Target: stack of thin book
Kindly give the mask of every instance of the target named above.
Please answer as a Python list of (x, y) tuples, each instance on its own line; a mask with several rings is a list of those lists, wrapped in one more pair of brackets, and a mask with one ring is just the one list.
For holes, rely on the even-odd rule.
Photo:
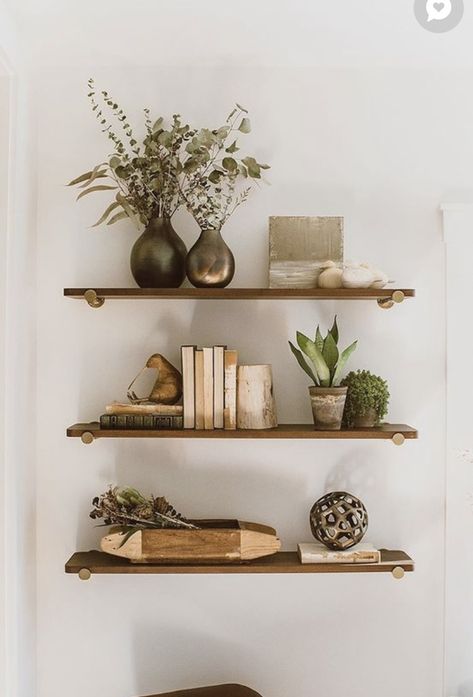
[(100, 416), (100, 425), (102, 429), (145, 430), (170, 430), (183, 428), (183, 405), (171, 405), (159, 404), (151, 402), (129, 403), (124, 403), (114, 402), (106, 406), (106, 413)]
[(360, 543), (347, 550), (332, 550), (320, 543), (298, 543), (298, 552), (299, 558), (302, 564), (326, 564), (335, 563), (358, 564), (379, 563), (381, 559), (380, 551), (368, 543)]
[(228, 349), (222, 345), (200, 348), (191, 345), (181, 346), (183, 386), (183, 428), (188, 429), (206, 430), (221, 429), (235, 430), (237, 423), (237, 364), (238, 356), (237, 351)]

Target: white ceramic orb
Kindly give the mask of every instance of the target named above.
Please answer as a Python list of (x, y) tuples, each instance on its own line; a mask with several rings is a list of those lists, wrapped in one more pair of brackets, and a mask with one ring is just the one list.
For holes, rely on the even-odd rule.
[(372, 271), (366, 267), (360, 266), (350, 266), (345, 268), (342, 275), (342, 286), (346, 288), (369, 288), (376, 279)]
[(342, 287), (342, 280), (343, 270), (334, 265), (326, 268), (320, 274), (318, 278), (318, 287), (326, 289), (336, 289)]

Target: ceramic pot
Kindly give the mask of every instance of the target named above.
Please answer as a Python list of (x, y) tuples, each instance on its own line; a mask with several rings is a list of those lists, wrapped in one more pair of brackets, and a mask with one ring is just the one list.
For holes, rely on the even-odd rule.
[(215, 229), (206, 229), (201, 231), (200, 237), (188, 253), (186, 261), (186, 270), (187, 276), (192, 285), (196, 287), (213, 287), (217, 288), (226, 287), (231, 281), (234, 275), (235, 267), (235, 262), (233, 254), (223, 239), (219, 230)]
[(130, 261), (132, 274), (139, 287), (146, 288), (176, 288), (181, 285), (185, 277), (185, 262), (187, 250), (184, 243), (175, 231), (169, 219), (157, 217), (151, 220), (143, 233), (136, 241), (132, 248)]
[(309, 390), (315, 427), (316, 430), (340, 430), (341, 428), (343, 415), (348, 387), (332, 387), (328, 388), (311, 386)]
[(378, 419), (377, 413), (375, 409), (370, 408), (362, 415), (357, 415), (353, 420), (353, 424), (355, 428), (372, 428), (376, 426)]

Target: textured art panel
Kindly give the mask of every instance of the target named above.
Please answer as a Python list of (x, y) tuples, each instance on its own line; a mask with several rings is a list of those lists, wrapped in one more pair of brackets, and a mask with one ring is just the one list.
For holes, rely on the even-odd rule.
[(273, 288), (313, 288), (317, 286), (317, 280), (323, 263), (329, 260), (342, 264), (344, 256), (344, 217), (278, 216), (270, 216), (269, 221), (269, 245), (270, 249), (269, 286)]

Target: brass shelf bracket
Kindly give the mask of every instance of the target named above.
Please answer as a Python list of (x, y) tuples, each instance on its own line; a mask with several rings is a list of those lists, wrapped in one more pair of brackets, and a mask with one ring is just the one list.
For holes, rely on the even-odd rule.
[(81, 442), (87, 445), (93, 443), (94, 439), (94, 435), (89, 431), (84, 431), (81, 436)]
[(397, 580), (401, 580), (404, 576), (405, 575), (405, 571), (403, 567), (399, 566), (393, 568), (392, 573), (393, 578)]
[(102, 307), (105, 301), (105, 299), (97, 295), (96, 291), (92, 289), (87, 289), (84, 293), (83, 297), (90, 307), (96, 309)]
[(405, 440), (405, 436), (401, 433), (395, 433), (392, 437), (392, 441), (396, 446), (400, 446), (404, 444)]
[(83, 568), (79, 570), (78, 575), (79, 579), (83, 581), (88, 581), (91, 577), (91, 571), (87, 568)]
[(381, 298), (377, 300), (378, 306), (382, 309), (390, 309), (396, 304), (402, 303), (405, 299), (405, 293), (401, 290), (396, 290), (392, 293), (391, 298)]

